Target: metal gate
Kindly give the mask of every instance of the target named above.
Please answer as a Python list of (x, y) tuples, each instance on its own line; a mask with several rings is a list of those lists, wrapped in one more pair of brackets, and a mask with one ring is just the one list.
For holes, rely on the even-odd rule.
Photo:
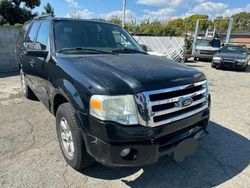
[(166, 55), (166, 57), (175, 61), (177, 61), (179, 62), (183, 60), (184, 54), (184, 47), (185, 43), (184, 41), (184, 37), (167, 37), (149, 36), (133, 36), (140, 44), (144, 44), (153, 50), (153, 51), (161, 53)]

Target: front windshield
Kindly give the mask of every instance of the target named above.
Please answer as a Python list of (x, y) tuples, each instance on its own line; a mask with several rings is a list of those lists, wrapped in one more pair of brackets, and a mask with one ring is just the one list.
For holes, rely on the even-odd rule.
[(107, 23), (90, 21), (74, 20), (60, 20), (56, 21), (55, 20), (54, 29), (55, 47), (57, 52), (70, 54), (74, 53), (74, 54), (97, 53), (108, 52), (112, 52), (116, 51), (120, 53), (124, 52), (129, 53), (127, 52), (134, 53), (143, 53), (143, 51), (137, 42), (124, 30), (121, 27)]
[(249, 52), (247, 48), (242, 46), (227, 46), (223, 47), (220, 51), (222, 53), (232, 53), (243, 54), (247, 54)]
[(210, 40), (200, 39), (198, 39), (197, 44), (199, 46), (210, 46)]
[(197, 41), (197, 45), (200, 46), (212, 47), (219, 48), (221, 44), (220, 45), (220, 40), (216, 39), (209, 40), (207, 39), (198, 39)]

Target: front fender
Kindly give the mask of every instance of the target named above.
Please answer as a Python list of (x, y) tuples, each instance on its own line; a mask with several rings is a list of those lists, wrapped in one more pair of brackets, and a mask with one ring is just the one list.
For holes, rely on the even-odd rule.
[[(86, 112), (86, 103), (85, 105), (79, 93), (72, 83), (69, 81), (65, 79), (61, 81), (59, 86), (54, 91), (52, 99), (53, 99), (53, 105), (51, 106), (54, 106), (54, 100), (57, 94), (59, 94), (65, 97), (69, 102), (75, 109), (77, 111)], [(53, 112), (54, 114), (54, 111)]]

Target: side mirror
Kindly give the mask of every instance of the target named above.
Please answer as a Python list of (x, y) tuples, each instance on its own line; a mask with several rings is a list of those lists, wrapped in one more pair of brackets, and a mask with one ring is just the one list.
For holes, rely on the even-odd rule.
[(26, 55), (30, 56), (41, 57), (46, 58), (48, 54), (48, 51), (42, 50), (27, 50)]
[(147, 46), (143, 44), (140, 44), (141, 48), (146, 52), (148, 51)]

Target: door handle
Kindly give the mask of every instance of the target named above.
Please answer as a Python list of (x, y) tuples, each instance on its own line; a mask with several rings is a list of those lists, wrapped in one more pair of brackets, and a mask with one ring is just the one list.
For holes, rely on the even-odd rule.
[(35, 61), (32, 59), (29, 61), (31, 66), (33, 67), (35, 65)]

